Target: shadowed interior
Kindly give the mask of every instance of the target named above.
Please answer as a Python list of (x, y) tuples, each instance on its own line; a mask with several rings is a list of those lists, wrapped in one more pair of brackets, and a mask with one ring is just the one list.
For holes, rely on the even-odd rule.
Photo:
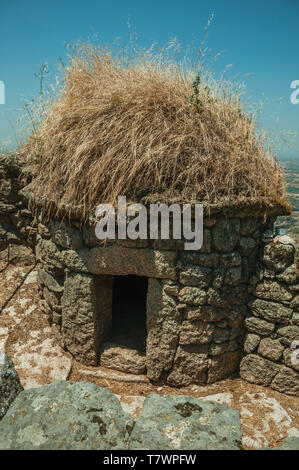
[(148, 278), (139, 276), (130, 275), (126, 276), (114, 276), (113, 293), (112, 316), (112, 321), (109, 340), (114, 343), (131, 348), (135, 348), (141, 351), (145, 351), (146, 347), (146, 301), (148, 285)]

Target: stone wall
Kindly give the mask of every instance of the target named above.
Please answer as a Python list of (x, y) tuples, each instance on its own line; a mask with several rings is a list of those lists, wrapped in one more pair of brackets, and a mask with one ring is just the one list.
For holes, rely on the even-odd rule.
[(265, 246), (261, 253), (260, 261), (255, 274), (251, 279), (252, 287), (252, 296), (249, 306), (250, 313), (245, 320), (246, 336), (244, 344), (244, 355), (240, 367), (240, 374), (243, 379), (253, 383), (268, 386), (280, 392), (292, 395), (299, 396), (299, 354), (295, 355), (295, 348), (299, 346), (299, 248), (289, 236), (277, 237), (271, 242)]
[[(28, 207), (26, 192), (30, 178), (17, 158), (0, 156), (0, 260), (21, 264), (37, 264), (41, 309), (62, 334), (66, 348), (81, 362), (87, 364), (109, 363), (110, 356), (119, 354), (120, 370), (141, 374), (146, 368), (148, 377), (155, 382), (163, 382), (173, 386), (213, 383), (240, 371), (241, 377), (250, 382), (271, 387), (280, 392), (299, 396), (299, 366), (295, 350), (299, 340), (299, 248), (289, 237), (272, 237), (275, 216), (266, 218), (256, 210), (223, 216), (221, 212), (204, 219), (204, 245), (200, 251), (184, 251), (181, 240), (129, 240), (110, 242), (103, 245), (96, 239), (93, 226), (81, 226), (75, 218), (69, 223), (53, 220), (47, 222), (40, 211), (34, 218)], [(113, 276), (130, 274), (148, 277), (147, 309), (147, 345), (146, 358), (136, 354), (128, 355), (120, 348), (103, 352), (102, 347), (111, 323)]]
[(146, 360), (147, 375), (153, 382), (163, 382), (173, 386), (213, 383), (238, 372), (244, 339), (244, 319), (248, 313), (249, 292), (248, 288), (262, 244), (262, 234), (272, 227), (273, 220), (236, 217), (205, 218), (204, 245), (200, 251), (184, 251), (180, 240), (158, 240), (116, 241), (101, 245), (94, 235), (94, 226), (85, 226), (82, 230), (77, 222), (70, 224), (54, 220), (46, 223), (41, 214), (39, 220), (36, 253), (41, 308), (50, 320), (60, 328), (67, 349), (81, 362), (94, 365), (101, 361), (101, 346), (111, 319), (112, 288), (113, 276), (131, 274), (148, 277), (147, 312), (147, 337)]
[(27, 207), (27, 201), (22, 197), (20, 192), (29, 180), (29, 176), (22, 173), (22, 166), (15, 156), (8, 157), (0, 155), (0, 260), (6, 261), (11, 263), (29, 265), (34, 264), (35, 260), (32, 249), (35, 243), (36, 228), (34, 228), (32, 212)]

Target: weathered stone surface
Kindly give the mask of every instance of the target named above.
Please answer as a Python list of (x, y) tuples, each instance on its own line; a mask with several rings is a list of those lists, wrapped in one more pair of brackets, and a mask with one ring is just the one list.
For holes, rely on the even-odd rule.
[(100, 347), (110, 325), (112, 312), (112, 286), (113, 278), (110, 276), (93, 276), (85, 274), (70, 273), (64, 285), (64, 290), (61, 302), (62, 308), (62, 332), (66, 346), (73, 356), (85, 364), (89, 364), (93, 365), (97, 364), (99, 351)]
[[(1, 200), (3, 197), (7, 200), (11, 192), (12, 188), (12, 180), (9, 178), (5, 179), (1, 179), (0, 182), (0, 190)], [(2, 175), (1, 176), (2, 178)]]
[(224, 282), (229, 285), (234, 286), (238, 284), (241, 278), (242, 271), (240, 266), (236, 267), (229, 268), (225, 276)]
[(256, 219), (250, 218), (244, 218), (246, 219), (241, 219), (240, 234), (243, 236), (249, 236), (251, 235), (257, 230), (258, 226), (258, 222)]
[(169, 294), (176, 297), (179, 295), (179, 287), (176, 285), (164, 285), (164, 292), (167, 294)]
[(39, 300), (39, 305), (40, 309), (47, 317), (48, 322), (49, 322), (51, 326), (53, 322), (53, 312), (46, 300), (42, 299)]
[(236, 328), (232, 328), (231, 331), (230, 340), (234, 340), (241, 339), (243, 337), (244, 331), (243, 325), (240, 325), (240, 326)]
[(255, 316), (261, 317), (272, 322), (287, 324), (292, 316), (292, 309), (289, 308), (279, 303), (267, 301), (259, 299), (255, 299), (249, 306), (250, 309)]
[(220, 289), (222, 290), (223, 289), (223, 285), (226, 273), (226, 269), (224, 266), (220, 266), (220, 265), (215, 269), (214, 270), (214, 277), (213, 282), (212, 284), (213, 288), (220, 290)]
[(24, 241), (18, 232), (13, 228), (6, 226), (5, 229), (5, 237), (7, 244), (12, 244), (17, 245), (24, 244)]
[(57, 312), (61, 312), (61, 295), (52, 291), (45, 287), (43, 290), (43, 296), (46, 301), (50, 307), (50, 308), (55, 310)]
[(77, 251), (73, 250), (67, 250), (62, 253), (62, 259), (65, 265), (70, 271), (87, 273), (88, 272), (87, 263), (89, 250), (85, 247)]
[(196, 305), (204, 305), (207, 296), (205, 290), (195, 287), (184, 287), (179, 293), (179, 301), (187, 304)]
[(231, 336), (231, 329), (229, 328), (218, 328), (216, 327), (214, 331), (213, 337), (213, 341), (216, 343), (220, 343), (225, 342), (229, 340)]
[(83, 236), (84, 244), (88, 246), (89, 247), (93, 247), (98, 246), (101, 242), (102, 241), (98, 239), (95, 234), (95, 226), (87, 224), (83, 226)]
[(126, 449), (129, 438), (129, 433), (133, 426), (133, 420), (124, 413), (118, 399), (106, 389), (88, 382), (76, 382), (58, 381), (48, 385), (21, 392), (0, 424), (0, 449), (33, 450), (109, 450)]
[(36, 257), (37, 261), (42, 262), (47, 267), (47, 271), (54, 275), (59, 276), (63, 275), (64, 271), (64, 266), (61, 252), (51, 240), (45, 240), (41, 238), (38, 238), (36, 248)]
[(220, 258), (220, 262), (225, 268), (229, 268), (239, 266), (241, 265), (241, 258), (240, 254), (236, 251), (235, 252), (223, 254)]
[(14, 205), (12, 204), (6, 204), (2, 202), (0, 202), (0, 215), (4, 215), (9, 214), (15, 212), (16, 209)]
[(61, 293), (63, 290), (63, 281), (59, 278), (55, 278), (45, 271), (39, 266), (38, 267), (38, 279), (40, 283), (46, 286), (49, 290), (57, 293)]
[(242, 359), (240, 366), (240, 375), (243, 379), (255, 384), (267, 386), (270, 385), (271, 381), (281, 368), (281, 365), (276, 364), (266, 359), (262, 358), (257, 355), (249, 354)]
[[(138, 239), (134, 240), (128, 239), (124, 239), (126, 240), (119, 240), (119, 244), (122, 246), (130, 248), (147, 248), (151, 246), (152, 248), (157, 249), (161, 249), (167, 250), (174, 249), (172, 250), (180, 249), (184, 249), (184, 241), (182, 240), (171, 240), (173, 239), (165, 240), (157, 239), (159, 240), (153, 240), (152, 245), (151, 244), (151, 240), (149, 239)], [(181, 245), (179, 249), (178, 245)]]
[(210, 228), (214, 226), (216, 224), (217, 220), (216, 218), (204, 217), (203, 224), (206, 227)]
[(247, 304), (249, 299), (249, 295), (247, 286), (239, 285), (238, 286), (230, 287), (225, 287), (223, 288), (223, 292), (227, 301), (228, 306), (244, 304)]
[(298, 372), (299, 372), (299, 349), (287, 348), (286, 348), (283, 353), (283, 359), (284, 363), (286, 366), (291, 368)]
[(137, 349), (130, 349), (123, 346), (118, 345), (111, 343), (104, 343), (100, 353), (100, 365), (106, 368), (111, 369), (117, 370), (128, 373), (135, 374), (144, 374), (146, 370), (146, 358), (144, 353), (140, 353)]
[(298, 295), (294, 297), (290, 304), (290, 307), (298, 311), (299, 309), (299, 295)]
[(153, 394), (148, 396), (145, 401), (140, 415), (131, 434), (129, 449), (162, 450), (192, 450), (240, 449), (242, 434), (239, 413), (228, 406), (213, 402), (204, 402), (190, 396), (162, 396)]
[(293, 238), (287, 235), (283, 235), (281, 236), (276, 236), (274, 240), (274, 242), (283, 244), (284, 245), (289, 245), (296, 246), (296, 244)]
[(279, 328), (277, 331), (278, 336), (281, 337), (281, 342), (286, 345), (290, 345), (292, 341), (294, 341), (299, 340), (299, 326), (294, 325), (290, 325), (288, 326)]
[(67, 222), (55, 220), (52, 220), (50, 226), (50, 230), (52, 238), (55, 243), (63, 248), (76, 250), (81, 248), (83, 244), (83, 239), (81, 231), (73, 226), (69, 225)]
[(240, 237), (239, 246), (240, 251), (243, 256), (248, 256), (256, 246), (256, 243), (254, 239), (250, 237)]
[(278, 361), (281, 357), (284, 350), (284, 346), (281, 344), (279, 340), (273, 340), (270, 338), (265, 338), (261, 340), (258, 350), (258, 353), (264, 357), (270, 360), (274, 361)]
[(267, 300), (272, 300), (280, 302), (288, 301), (292, 299), (292, 294), (283, 286), (277, 282), (273, 281), (264, 281), (259, 283), (256, 288), (254, 293), (258, 297)]
[(207, 301), (210, 305), (219, 307), (226, 308), (230, 305), (229, 304), (226, 297), (224, 289), (219, 289), (209, 288), (207, 294)]
[(10, 358), (4, 354), (3, 355), (0, 349), (0, 422), (17, 396), (23, 389), (18, 375)]
[(284, 270), (293, 263), (294, 257), (294, 249), (293, 245), (289, 244), (285, 245), (276, 240), (266, 246), (264, 250), (263, 261), (267, 268), (275, 272), (280, 272)]
[(258, 334), (262, 336), (270, 335), (274, 332), (275, 328), (275, 325), (259, 318), (253, 317), (249, 317), (245, 319), (245, 325), (248, 331), (254, 333)]
[(35, 257), (31, 249), (22, 245), (19, 245), (11, 244), (9, 248), (9, 262), (12, 264), (17, 264), (21, 266), (27, 266), (34, 265), (35, 263)]
[(51, 237), (51, 233), (48, 227), (45, 225), (41, 223), (39, 223), (37, 228), (38, 232), (43, 238), (49, 238)]
[(202, 288), (208, 287), (212, 279), (212, 270), (208, 268), (200, 267), (191, 265), (187, 265), (180, 273), (179, 278), (180, 283), (187, 286)]
[(257, 260), (257, 255), (254, 250), (254, 252), (253, 253), (246, 257), (243, 256), (242, 261), (242, 273), (241, 282), (247, 283), (256, 266)]
[(202, 254), (200, 252), (196, 251), (192, 252), (184, 252), (184, 259), (186, 263), (189, 263), (198, 265), (206, 267), (215, 268), (218, 264), (220, 256), (218, 253)]
[(293, 312), (292, 319), (292, 324), (297, 325), (299, 326), (299, 312)]
[(203, 344), (201, 345), (180, 345), (177, 349), (172, 370), (167, 379), (168, 384), (172, 386), (179, 386), (193, 384), (198, 384), (202, 385), (206, 383), (206, 374), (208, 363), (208, 359), (207, 355), (208, 351), (208, 344)]
[(245, 339), (244, 346), (244, 352), (247, 354), (254, 352), (259, 344), (260, 340), (260, 338), (258, 335), (254, 334), (247, 334)]
[(147, 355), (146, 360), (147, 374), (150, 379), (156, 381), (160, 378), (163, 372), (170, 370), (173, 362), (179, 338), (179, 331), (182, 315), (180, 310), (177, 306), (177, 303), (173, 297), (163, 292), (163, 288), (162, 284), (159, 280), (150, 278), (148, 282), (147, 309)]
[(234, 341), (223, 342), (218, 344), (214, 343), (213, 342), (209, 344), (209, 354), (212, 356), (218, 356), (223, 354), (227, 352), (231, 352), (235, 351), (239, 349), (239, 346), (236, 341), (232, 340)]
[(293, 264), (290, 266), (282, 272), (276, 275), (276, 278), (280, 281), (285, 282), (289, 284), (296, 284), (299, 280), (299, 271), (298, 267), (294, 264)]
[(123, 247), (113, 243), (111, 246), (100, 246), (92, 248), (89, 251), (86, 265), (89, 272), (94, 274), (126, 275), (130, 274), (158, 278), (165, 278), (176, 279), (176, 272), (174, 266), (175, 252), (167, 251), (160, 251), (148, 249), (136, 249)]
[(227, 321), (229, 326), (234, 329), (238, 328), (243, 322), (243, 320), (247, 312), (247, 307), (243, 305), (239, 305), (237, 306), (233, 306), (229, 309), (227, 311), (225, 317)]
[(274, 271), (272, 271), (268, 269), (265, 268), (263, 272), (263, 278), (269, 280), (275, 280), (275, 275)]
[(299, 372), (287, 367), (283, 366), (275, 377), (271, 384), (272, 388), (282, 393), (287, 393), (287, 394), (299, 397)]
[(214, 331), (214, 324), (206, 323), (202, 321), (197, 321), (191, 322), (187, 321), (183, 321), (181, 326), (179, 343), (183, 345), (194, 344), (204, 344), (209, 343), (212, 339)]
[(218, 322), (222, 320), (223, 320), (226, 314), (226, 310), (222, 308), (213, 306), (209, 306), (205, 305), (206, 306), (191, 307), (187, 308), (186, 311), (185, 315), (185, 319), (191, 321), (197, 320), (201, 320), (205, 322)]
[(239, 350), (234, 352), (227, 352), (219, 356), (216, 356), (209, 360), (208, 377), (208, 384), (214, 383), (230, 376), (239, 369), (240, 354)]
[(240, 223), (239, 219), (219, 219), (216, 224), (212, 229), (213, 246), (217, 251), (221, 251), (226, 253), (233, 250), (237, 244), (239, 237)]
[(58, 312), (53, 310), (52, 313), (52, 322), (54, 325), (58, 325), (60, 326), (62, 322), (62, 320), (61, 311), (59, 314)]
[(207, 294), (207, 300), (208, 304), (224, 308), (229, 308), (233, 305), (238, 305), (247, 303), (249, 299), (249, 295), (248, 290), (246, 286), (239, 285), (237, 286), (223, 286), (223, 288), (219, 288), (217, 289), (213, 288), (209, 288)]

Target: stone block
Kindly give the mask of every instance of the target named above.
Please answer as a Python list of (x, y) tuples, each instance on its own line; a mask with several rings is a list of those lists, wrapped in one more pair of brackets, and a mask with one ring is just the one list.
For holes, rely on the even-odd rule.
[(270, 338), (265, 338), (263, 339), (262, 339), (259, 345), (258, 352), (260, 355), (270, 360), (274, 361), (278, 361), (281, 357), (284, 350), (284, 346), (281, 344), (279, 340), (273, 340)]
[(242, 359), (240, 366), (240, 374), (241, 378), (251, 383), (265, 386), (269, 386), (273, 378), (277, 374), (281, 367), (282, 366), (272, 362), (257, 355), (249, 354)]
[(239, 219), (219, 219), (216, 224), (212, 229), (212, 233), (213, 245), (216, 250), (222, 252), (226, 253), (234, 250), (237, 244), (239, 239), (240, 221)]

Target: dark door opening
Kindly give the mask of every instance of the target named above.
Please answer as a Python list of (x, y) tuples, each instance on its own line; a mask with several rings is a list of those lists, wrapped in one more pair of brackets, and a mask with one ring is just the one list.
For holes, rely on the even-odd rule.
[(148, 285), (148, 279), (145, 277), (130, 275), (125, 276), (114, 276), (112, 311), (112, 320), (109, 341), (126, 347), (139, 350), (141, 352), (145, 352), (146, 346), (146, 301)]

